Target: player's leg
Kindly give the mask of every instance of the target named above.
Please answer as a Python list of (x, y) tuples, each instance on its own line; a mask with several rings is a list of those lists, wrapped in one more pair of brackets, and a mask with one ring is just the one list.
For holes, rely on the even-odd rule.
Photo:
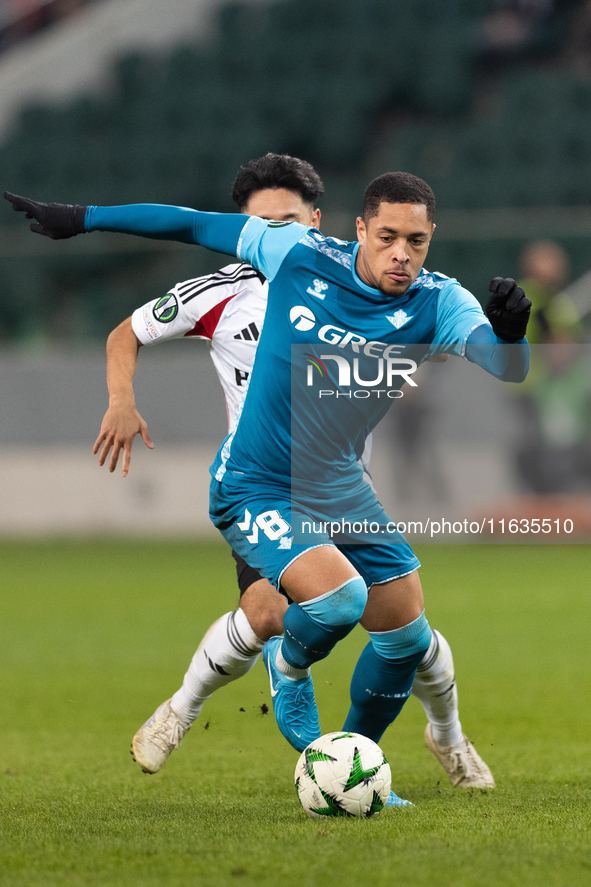
[(240, 589), (240, 603), (238, 609), (225, 614), (210, 627), (204, 636), (185, 675), (182, 687), (172, 696), (172, 708), (179, 717), (186, 722), (192, 723), (199, 715), (204, 702), (217, 690), (247, 673), (254, 666), (266, 641), (275, 634), (282, 631), (283, 617), (287, 604), (283, 596), (238, 554), (232, 551), (236, 563), (238, 584)]
[[(378, 663), (377, 675), (388, 670), (376, 657), (391, 659), (396, 650), (386, 648), (388, 641), (398, 646), (408, 632), (398, 630), (403, 623), (416, 631), (421, 622), (410, 623), (410, 616), (420, 617), (423, 595), (417, 570), (419, 563), (409, 546), (401, 539), (398, 545), (345, 546), (347, 555), (371, 587), (367, 607), (361, 623), (370, 633), (370, 642), (359, 661), (352, 684), (352, 693), (358, 697), (358, 704), (371, 708), (369, 696), (363, 687), (365, 667), (375, 668)], [(429, 720), (425, 734), (427, 745), (447, 771), (455, 786), (494, 788), (494, 781), (489, 770), (462, 732), (459, 720), (452, 653), (448, 643), (439, 632), (433, 631), (428, 648), (420, 660), (414, 680), (410, 684), (390, 691), (407, 695), (391, 702), (390, 712), (384, 710), (379, 719), (384, 730), (389, 714), (395, 718), (407, 698), (410, 687), (421, 701)], [(397, 651), (397, 657), (413, 651), (404, 646)], [(405, 670), (396, 668), (397, 677), (402, 681)], [(355, 707), (353, 703), (350, 714), (352, 718)], [(408, 609), (415, 600), (415, 609)], [(395, 579), (384, 582), (389, 575)], [(347, 728), (353, 730), (352, 721)], [(366, 732), (369, 727), (358, 732)]]
[(215, 691), (248, 673), (257, 661), (265, 641), (282, 629), (283, 616), (288, 603), (275, 589), (241, 558), (234, 552), (241, 596), (239, 608), (224, 615), (210, 626), (194, 654), (181, 686), (171, 698), (163, 703), (135, 735), (132, 742), (132, 755), (145, 772), (152, 773), (158, 772), (200, 714), (203, 704)]
[(285, 636), (282, 647), (287, 662), (294, 667), (302, 669), (327, 656), (339, 639), (346, 636), (359, 621), (367, 601), (367, 589), (361, 576), (344, 555), (334, 545), (322, 545), (303, 552), (283, 573), (282, 583), (293, 602), (288, 608), (284, 617)]
[(491, 771), (462, 731), (458, 708), (458, 699), (452, 651), (447, 641), (439, 631), (433, 630), (431, 644), (417, 671), (411, 692), (420, 700), (428, 719), (425, 734), (426, 745), (440, 762), (448, 774), (454, 786), (469, 788), (495, 788), (495, 783)]
[[(246, 674), (256, 663), (266, 640), (272, 635), (265, 631), (266, 637), (260, 637), (255, 629), (257, 625), (261, 627), (273, 625), (281, 631), (282, 616), (286, 606), (277, 591), (264, 579), (259, 578), (247, 590), (241, 599), (239, 608), (223, 615), (206, 632), (185, 675), (182, 687), (172, 696), (172, 707), (181, 719), (191, 724), (200, 715), (203, 704), (214, 692)], [(257, 610), (257, 602), (260, 602), (261, 616)]]
[(232, 553), (237, 565), (237, 573), (240, 592), (240, 607), (245, 614), (253, 631), (263, 643), (283, 631), (283, 619), (288, 603), (284, 595), (279, 592), (238, 554), (233, 551)]
[(367, 589), (363, 580), (327, 537), (296, 545), (292, 537), (291, 491), (260, 485), (231, 476), (222, 483), (213, 479), (210, 490), (210, 516), (231, 546), (253, 567), (258, 570), (277, 588), (282, 588), (292, 601), (284, 616), (284, 638), (273, 638), (265, 645), (264, 658), (270, 677), (274, 710), (279, 728), (291, 744), (300, 751), (321, 734), (309, 670), (311, 664), (326, 656), (339, 639), (349, 633), (360, 618), (367, 598)]
[(456, 685), (452, 652), (448, 643), (438, 630), (433, 629), (431, 644), (418, 668), (412, 688), (412, 694), (420, 701), (428, 720), (432, 737), (442, 747), (456, 746), (461, 740), (462, 730), (459, 718), (457, 689)]
[(302, 750), (321, 734), (309, 669), (313, 663), (326, 657), (337, 642), (348, 634), (356, 624), (363, 611), (367, 597), (366, 585), (357, 572), (337, 549), (330, 544), (311, 548), (300, 553), (283, 572), (281, 582), (292, 601), (284, 616), (284, 638), (272, 638), (264, 647), (264, 661), (269, 673), (275, 714), (280, 731), (297, 750)]
[(424, 613), (423, 592), (416, 569), (409, 574), (372, 587), (361, 623), (368, 632), (371, 639), (357, 662), (351, 684), (351, 706), (343, 729), (364, 734), (378, 743), (386, 729), (396, 718), (410, 695), (417, 668), (430, 645), (432, 633)]

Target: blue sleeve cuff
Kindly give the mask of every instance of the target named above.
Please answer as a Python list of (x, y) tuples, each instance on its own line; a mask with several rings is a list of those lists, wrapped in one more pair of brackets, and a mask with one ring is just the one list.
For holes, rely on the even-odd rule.
[(469, 336), (466, 345), (465, 355), (468, 360), (479, 365), (488, 372), (503, 381), (522, 382), (526, 378), (529, 368), (530, 348), (526, 337), (515, 343), (509, 343), (499, 338), (488, 324), (484, 324), (477, 327)]
[(98, 206), (88, 206), (85, 215), (85, 228), (87, 232), (96, 230), (126, 233), (156, 239), (165, 239), (201, 245), (218, 252), (235, 256), (239, 237), (249, 217), (242, 214), (208, 213), (188, 208), (154, 204), (134, 204), (130, 205), (102, 207)]

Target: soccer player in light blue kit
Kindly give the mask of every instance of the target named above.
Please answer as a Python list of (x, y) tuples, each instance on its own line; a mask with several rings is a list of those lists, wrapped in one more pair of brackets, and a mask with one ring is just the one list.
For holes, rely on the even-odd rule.
[[(415, 343), (421, 344), (420, 360), (444, 351), (459, 354), (501, 379), (518, 383), (526, 377), (529, 353), (525, 335), (530, 303), (512, 280), (494, 280), (486, 316), (475, 298), (454, 280), (422, 269), (433, 231), (434, 196), (427, 184), (408, 173), (388, 173), (371, 182), (366, 191), (362, 218), (357, 219), (358, 243), (346, 243), (295, 223), (278, 223), (241, 215), (210, 214), (182, 208), (147, 205), (69, 208), (73, 232), (108, 230), (198, 243), (218, 251), (235, 254), (261, 271), (269, 282), (268, 307), (247, 396), (235, 427), (222, 446), (212, 467), (211, 517), (235, 551), (292, 599), (284, 619), (285, 637), (270, 639), (264, 651), (278, 724), (286, 738), (295, 735), (303, 747), (321, 733), (308, 670), (360, 621), (371, 637), (356, 666), (351, 685), (351, 707), (343, 728), (379, 740), (410, 694), (414, 675), (430, 644), (432, 633), (425, 616), (417, 559), (402, 537), (395, 544), (335, 542), (328, 536), (306, 539), (298, 533), (291, 488), (295, 481), (299, 509), (312, 518), (362, 517), (384, 528), (390, 520), (361, 474), (357, 459), (364, 440), (392, 402), (379, 396), (354, 401), (337, 385), (334, 396), (320, 399), (302, 366), (299, 376), (292, 365), (290, 346), (304, 346), (320, 358), (332, 344), (334, 362), (363, 360), (363, 378), (375, 378), (366, 367), (390, 369), (406, 355), (416, 355)], [(298, 447), (292, 447), (292, 417), (299, 426)], [(51, 227), (51, 217), (33, 228)], [(292, 390), (299, 409), (292, 411)], [(301, 449), (311, 442), (306, 460)]]

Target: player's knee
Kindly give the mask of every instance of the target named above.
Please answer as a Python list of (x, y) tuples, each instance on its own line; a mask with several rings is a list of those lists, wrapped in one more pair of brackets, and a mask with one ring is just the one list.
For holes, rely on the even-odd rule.
[(249, 585), (242, 595), (240, 602), (240, 607), (246, 614), (253, 631), (260, 640), (265, 642), (272, 637), (283, 633), (283, 620), (287, 605), (285, 598), (280, 594), (265, 579), (260, 579)]
[(267, 641), (272, 637), (283, 634), (284, 627), (283, 623), (284, 611), (277, 608), (264, 608), (256, 614), (256, 617), (249, 619), (254, 632), (261, 641)]
[(423, 611), (418, 618), (404, 626), (390, 631), (370, 632), (370, 641), (376, 654), (387, 660), (400, 660), (408, 657), (423, 656), (430, 646), (432, 635), (432, 630)]
[(338, 627), (356, 624), (362, 616), (367, 602), (368, 594), (367, 586), (361, 577), (357, 576), (351, 579), (329, 592), (316, 598), (301, 604), (307, 614), (321, 624), (333, 627)]

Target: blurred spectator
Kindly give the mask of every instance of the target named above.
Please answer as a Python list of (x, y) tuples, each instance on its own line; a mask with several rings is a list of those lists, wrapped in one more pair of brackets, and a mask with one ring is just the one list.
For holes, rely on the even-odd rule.
[(527, 419), (527, 431), (524, 442), (517, 455), (517, 463), (520, 474), (532, 492), (539, 494), (577, 494), (591, 492), (591, 355), (588, 347), (565, 343), (545, 346), (537, 349), (537, 364), (534, 383), (530, 387), (527, 400), (522, 402), (521, 416)]
[(527, 334), (530, 344), (546, 343), (566, 340), (575, 341), (580, 340), (581, 332), (576, 309), (569, 297), (560, 293), (568, 281), (570, 273), (570, 263), (567, 255), (560, 245), (552, 241), (538, 241), (527, 246), (520, 258), (521, 271), (523, 276), (519, 283), (524, 289), (528, 298), (532, 301), (532, 312)]
[(481, 30), (482, 50), (482, 58), (485, 68), (492, 69), (501, 68), (512, 62), (522, 63), (526, 57), (543, 57), (558, 50), (559, 23), (559, 3), (554, 0), (499, 0), (497, 8), (482, 20)]

